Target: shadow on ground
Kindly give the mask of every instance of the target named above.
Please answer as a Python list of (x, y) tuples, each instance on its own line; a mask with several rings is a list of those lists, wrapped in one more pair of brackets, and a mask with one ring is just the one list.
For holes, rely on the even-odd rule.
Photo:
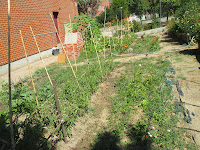
[(93, 145), (91, 149), (94, 150), (125, 150), (123, 149), (130, 150), (147, 150), (151, 149), (151, 145), (152, 141), (150, 138), (146, 137), (146, 133), (147, 133), (144, 127), (145, 126), (141, 126), (137, 128), (137, 129), (133, 127), (129, 129), (128, 133), (127, 137), (128, 136), (131, 141), (130, 143), (122, 147), (119, 146), (120, 141), (120, 137), (115, 134), (112, 134), (115, 132), (105, 132), (101, 134), (99, 134), (97, 140), (96, 138), (96, 143)]
[(147, 132), (144, 125), (140, 124), (139, 124), (137, 128), (132, 127), (129, 131), (128, 135), (131, 140), (131, 143), (127, 145), (125, 149), (132, 150), (147, 150), (151, 149), (152, 140), (150, 139), (153, 139), (146, 136), (147, 134)]
[(180, 45), (185, 44), (185, 42), (181, 40), (180, 40), (175, 37), (171, 35), (168, 35), (166, 32), (166, 36), (164, 41), (163, 39), (162, 42), (167, 43), (169, 43), (175, 45), (179, 45), (182, 44)]
[[(15, 149), (18, 150), (46, 150), (50, 149), (48, 143), (48, 141), (44, 138), (43, 133), (43, 127), (40, 122), (36, 119), (32, 118), (31, 119), (29, 118), (24, 122), (19, 124), (17, 123), (14, 124), (14, 134), (16, 145)], [(9, 121), (7, 117), (9, 117), (6, 115), (0, 115), (0, 150), (6, 150), (11, 149), (10, 130)]]
[(200, 50), (196, 49), (186, 49), (188, 50), (184, 50), (179, 52), (180, 54), (189, 55), (195, 55), (198, 62), (200, 63)]
[(109, 132), (105, 132), (103, 133), (98, 135), (98, 138), (96, 139), (96, 143), (92, 148), (92, 150), (120, 150), (120, 148), (117, 144), (119, 141), (119, 137)]

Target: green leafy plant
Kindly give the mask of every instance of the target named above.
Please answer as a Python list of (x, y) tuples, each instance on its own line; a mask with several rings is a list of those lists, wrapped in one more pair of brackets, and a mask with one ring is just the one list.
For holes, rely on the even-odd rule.
[(131, 31), (136, 32), (138, 32), (142, 30), (142, 28), (140, 24), (134, 20), (132, 24)]
[(199, 2), (192, 1), (190, 2), (184, 4), (186, 5), (184, 5), (176, 11), (175, 18), (176, 16), (176, 21), (175, 21), (179, 31), (187, 34), (188, 32), (191, 36), (195, 36), (196, 39), (199, 44), (200, 42), (200, 11)]

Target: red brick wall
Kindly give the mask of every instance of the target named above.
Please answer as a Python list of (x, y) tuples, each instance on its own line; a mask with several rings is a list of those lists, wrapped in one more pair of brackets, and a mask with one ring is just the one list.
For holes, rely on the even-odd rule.
[(78, 35), (77, 36), (78, 40), (77, 38), (77, 43), (72, 44), (74, 45), (70, 44), (65, 44), (63, 45), (70, 60), (74, 60), (74, 56), (75, 54), (75, 59), (77, 59), (80, 53), (80, 52), (82, 49), (84, 45), (84, 41), (83, 40), (80, 32), (77, 32)]
[[(32, 55), (39, 52), (38, 51), (31, 32), (30, 26), (32, 26), (35, 35), (50, 32), (54, 32), (55, 30), (51, 19), (49, 13), (53, 15), (53, 11), (59, 11), (58, 18), (58, 24), (59, 32), (63, 42), (64, 42), (64, 29), (63, 22), (69, 22), (69, 14), (72, 18), (76, 14), (78, 14), (78, 9), (75, 5), (76, 0), (75, 1), (71, 0), (12, 0), (11, 3), (11, 58), (11, 62), (25, 57), (24, 50), (22, 44), (19, 30), (22, 30), (22, 32), (27, 52), (28, 55)], [(7, 17), (7, 1), (5, 0), (0, 1), (0, 8), (1, 12), (0, 19), (0, 65), (4, 65), (4, 64), (8, 63), (8, 49), (7, 34), (8, 30), (7, 25), (8, 24)], [(56, 34), (50, 35), (36, 36), (40, 50), (43, 51), (51, 48), (57, 45)]]
[(98, 11), (99, 12), (95, 15), (98, 16), (106, 9), (103, 7), (107, 6), (110, 6), (110, 0), (102, 0), (102, 2), (99, 7)]

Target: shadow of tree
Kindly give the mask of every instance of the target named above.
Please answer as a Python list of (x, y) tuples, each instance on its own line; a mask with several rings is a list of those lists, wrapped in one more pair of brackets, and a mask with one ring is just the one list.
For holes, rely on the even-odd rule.
[(180, 45), (181, 43), (181, 45), (185, 43), (185, 42), (179, 39), (178, 39), (175, 37), (171, 35), (169, 35), (167, 34), (165, 38), (165, 39), (162, 40), (162, 42), (166, 43), (170, 43), (174, 45)]
[(186, 49), (188, 50), (184, 50), (179, 52), (180, 54), (189, 55), (195, 55), (198, 62), (200, 63), (200, 50), (196, 49)]
[(146, 137), (147, 131), (147, 125), (142, 124), (138, 123), (137, 126), (137, 128), (134, 128), (133, 125), (129, 125), (129, 129), (128, 130), (127, 135), (131, 141), (127, 145), (123, 146), (119, 146), (120, 141), (120, 137), (114, 134), (113, 135), (114, 131), (112, 132), (106, 132), (99, 134), (95, 144), (93, 145), (91, 149), (94, 150), (131, 150), (147, 150), (151, 149), (151, 145), (153, 141), (152, 138), (148, 137)]
[(109, 132), (104, 132), (106, 133), (99, 134), (97, 140), (96, 139), (96, 144), (90, 149), (94, 150), (120, 150), (120, 148), (117, 144), (119, 141), (119, 137)]
[[(14, 133), (16, 145), (15, 149), (18, 150), (42, 150), (46, 150), (50, 149), (47, 139), (44, 138), (43, 130), (43, 126), (41, 122), (34, 118), (28, 118), (27, 120), (21, 123), (15, 123), (14, 126)], [(0, 118), (0, 149), (3, 150), (11, 149), (10, 130), (10, 128), (7, 116), (5, 115), (1, 115)]]
[(139, 123), (137, 126), (137, 128), (133, 127), (129, 129), (128, 134), (129, 138), (131, 139), (131, 143), (126, 146), (126, 149), (131, 150), (147, 150), (151, 149), (152, 139), (148, 137), (146, 137), (147, 133), (146, 129), (147, 127), (148, 126)]

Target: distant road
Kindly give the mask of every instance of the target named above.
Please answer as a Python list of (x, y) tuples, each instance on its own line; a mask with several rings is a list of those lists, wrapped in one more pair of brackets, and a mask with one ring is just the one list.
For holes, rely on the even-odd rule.
[[(143, 19), (142, 24), (147, 24), (152, 23), (152, 20), (144, 20)], [(167, 21), (167, 17), (163, 17), (162, 19), (161, 17), (161, 22), (166, 22)], [(111, 29), (112, 31), (112, 29), (121, 28), (121, 25), (118, 25), (118, 27), (116, 26), (112, 26)], [(105, 27), (105, 30), (104, 29), (104, 28), (99, 29), (102, 31), (105, 31), (109, 30), (109, 27)], [(168, 20), (170, 20), (175, 17), (168, 17)], [(158, 17), (159, 21), (160, 21), (160, 20)]]

